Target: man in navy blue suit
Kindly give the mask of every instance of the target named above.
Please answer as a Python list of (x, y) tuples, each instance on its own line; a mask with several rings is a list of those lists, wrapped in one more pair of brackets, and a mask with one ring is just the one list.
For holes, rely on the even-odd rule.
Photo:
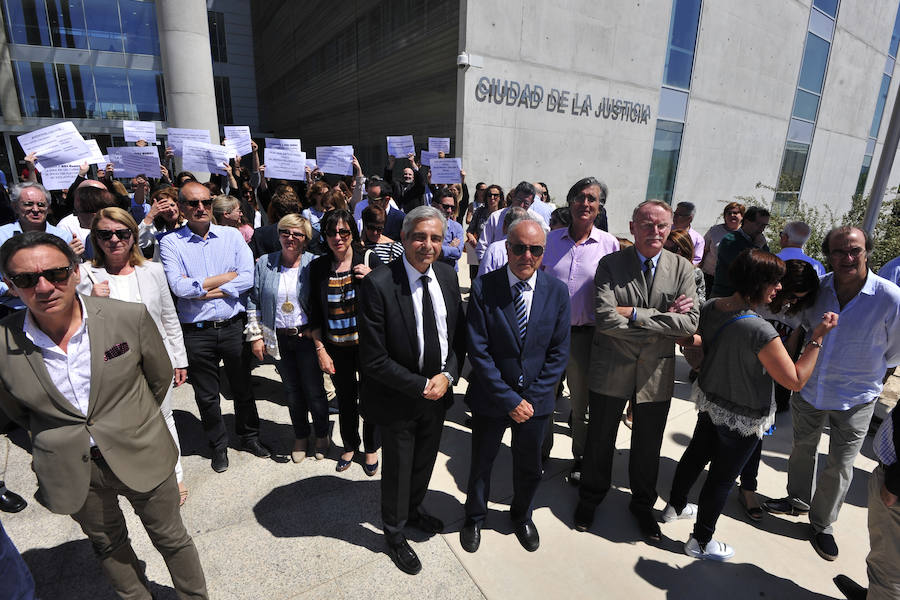
[(539, 546), (539, 536), (532, 519), (532, 501), (542, 476), (541, 448), (549, 417), (554, 411), (557, 387), (567, 365), (570, 339), (570, 306), (567, 286), (556, 278), (539, 271), (545, 244), (545, 233), (538, 222), (528, 216), (511, 224), (507, 233), (508, 266), (486, 274), (474, 282), (467, 312), (468, 350), (473, 369), (467, 400), (473, 414), (472, 457), (465, 508), (466, 521), (460, 533), (461, 546), (468, 552), (476, 552), (480, 543), (480, 531), (487, 513), (491, 471), (506, 428), (511, 426), (514, 494), (509, 512), (517, 538), (526, 550), (535, 551)]

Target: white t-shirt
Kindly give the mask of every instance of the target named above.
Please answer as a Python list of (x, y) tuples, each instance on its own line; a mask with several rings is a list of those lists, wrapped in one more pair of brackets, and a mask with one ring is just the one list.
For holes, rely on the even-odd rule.
[[(299, 267), (291, 268), (280, 267), (279, 287), (276, 299), (275, 322), (275, 328), (301, 327), (307, 323), (308, 319), (300, 305), (297, 291), (299, 272)], [(290, 302), (294, 309), (290, 312), (284, 312), (282, 307), (285, 302)]]
[(73, 213), (61, 219), (56, 226), (70, 232), (73, 236), (77, 236), (81, 242), (85, 242), (90, 233), (90, 229), (81, 228), (77, 216)]
[(137, 280), (136, 271), (132, 270), (132, 272), (126, 275), (119, 275), (107, 274), (110, 291), (110, 298), (128, 302), (142, 302)]

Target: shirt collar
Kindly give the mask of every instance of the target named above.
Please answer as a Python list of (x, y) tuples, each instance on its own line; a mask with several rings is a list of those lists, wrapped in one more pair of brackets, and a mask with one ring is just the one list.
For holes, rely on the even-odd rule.
[[(662, 254), (662, 250), (654, 256), (654, 257), (650, 258), (654, 269), (657, 267), (660, 255)], [(635, 247), (635, 251), (637, 255), (642, 268), (648, 257), (643, 256)]]
[(506, 272), (507, 270), (508, 282), (511, 288), (521, 281), (525, 281), (529, 284), (530, 290), (535, 290), (535, 284), (538, 272), (536, 269), (533, 274), (526, 280), (520, 280), (511, 270), (507, 263)]
[[(201, 241), (205, 239), (189, 228), (187, 221), (186, 220), (181, 228), (181, 232), (184, 237), (190, 240), (195, 238)], [(211, 223), (206, 239), (220, 237), (215, 231), (221, 226)]]
[[(875, 296), (879, 285), (878, 279), (881, 279), (870, 269), (868, 269), (866, 280), (863, 286), (860, 290), (859, 294), (865, 294), (871, 296)], [(834, 273), (829, 271), (820, 281), (820, 283), (831, 290), (836, 297), (836, 291), (834, 285)]]
[[(601, 230), (594, 226), (592, 226), (590, 233), (588, 237), (584, 243), (588, 243), (592, 241), (597, 242), (603, 242), (602, 237)], [(573, 244), (575, 240), (569, 235), (569, 229), (570, 228), (566, 227), (562, 236), (562, 238), (567, 239), (573, 242)]]
[[(53, 349), (59, 346), (50, 339), (33, 318), (30, 310), (26, 308), (25, 316), (23, 326), (23, 331), (28, 339), (38, 347), (44, 349)], [(86, 308), (80, 294), (75, 295), (81, 307), (81, 324), (79, 328), (73, 336), (73, 338), (83, 333), (86, 327), (87, 313)]]
[(430, 277), (433, 282), (435, 279), (435, 275), (431, 264), (429, 266), (425, 273), (421, 273), (408, 262), (405, 252), (402, 257), (403, 264), (408, 278), (411, 291), (416, 283), (424, 274)]

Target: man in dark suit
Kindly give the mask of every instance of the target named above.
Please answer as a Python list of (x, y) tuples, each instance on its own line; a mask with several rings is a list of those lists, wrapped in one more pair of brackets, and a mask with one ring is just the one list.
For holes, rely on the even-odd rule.
[(472, 454), (466, 505), (466, 522), (460, 533), (461, 546), (468, 552), (476, 552), (480, 543), (480, 530), (487, 513), (491, 471), (506, 428), (511, 426), (514, 492), (510, 513), (518, 540), (527, 551), (535, 551), (539, 546), (539, 535), (531, 518), (533, 498), (542, 477), (541, 447), (548, 421), (555, 408), (556, 390), (568, 362), (570, 334), (570, 306), (567, 286), (557, 278), (539, 271), (546, 239), (543, 229), (537, 221), (527, 217), (514, 222), (508, 229), (506, 244), (509, 259), (507, 266), (475, 280), (467, 312), (468, 355), (473, 368), (467, 401), (473, 413), (472, 436)]
[(651, 510), (657, 498), (656, 488), (660, 450), (674, 386), (675, 340), (692, 335), (697, 328), (699, 317), (692, 263), (664, 249), (663, 245), (671, 230), (673, 219), (671, 206), (658, 200), (649, 200), (639, 204), (633, 213), (630, 226), (635, 246), (604, 256), (599, 262), (595, 277), (595, 334), (591, 352), (589, 394), (589, 420), (578, 505), (574, 514), (575, 529), (585, 531), (591, 527), (596, 507), (610, 490), (616, 437), (622, 413), (628, 401), (632, 399), (633, 413), (629, 475), (632, 498), (629, 506), (645, 539), (659, 542), (662, 533)]
[(442, 213), (433, 207), (421, 206), (406, 215), (400, 237), (404, 247), (404, 256), (373, 271), (363, 280), (359, 321), (362, 408), (365, 418), (379, 425), (383, 444), (382, 497), (382, 521), (390, 557), (401, 570), (413, 575), (421, 571), (421, 563), (404, 536), (403, 527), (408, 524), (428, 533), (438, 533), (443, 530), (443, 523), (423, 510), (422, 506), (438, 451), (446, 409), (453, 401), (452, 385), (457, 377), (463, 353), (458, 350), (464, 339), (464, 318), (456, 273), (449, 265), (436, 261), (440, 254), (446, 223)]
[(124, 598), (151, 599), (151, 593), (142, 568), (132, 548), (117, 496), (127, 497), (165, 561), (180, 598), (208, 598), (205, 581), (197, 550), (180, 517), (179, 492), (174, 473), (177, 451), (159, 408), (171, 383), (174, 372), (159, 331), (143, 304), (75, 295), (79, 274), (72, 249), (57, 236), (40, 232), (31, 232), (9, 239), (0, 249), (0, 268), (9, 287), (28, 307), (0, 321), (0, 355), (0, 409), (29, 432), (32, 439), (33, 469), (38, 479), (37, 499), (52, 512), (71, 515), (90, 540), (103, 569), (118, 594)]

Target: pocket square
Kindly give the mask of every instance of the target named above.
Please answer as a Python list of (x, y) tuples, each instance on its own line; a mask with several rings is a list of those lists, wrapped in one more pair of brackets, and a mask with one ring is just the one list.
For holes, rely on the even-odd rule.
[(129, 351), (129, 347), (126, 341), (116, 344), (104, 352), (104, 361), (108, 361), (112, 359), (122, 355)]

